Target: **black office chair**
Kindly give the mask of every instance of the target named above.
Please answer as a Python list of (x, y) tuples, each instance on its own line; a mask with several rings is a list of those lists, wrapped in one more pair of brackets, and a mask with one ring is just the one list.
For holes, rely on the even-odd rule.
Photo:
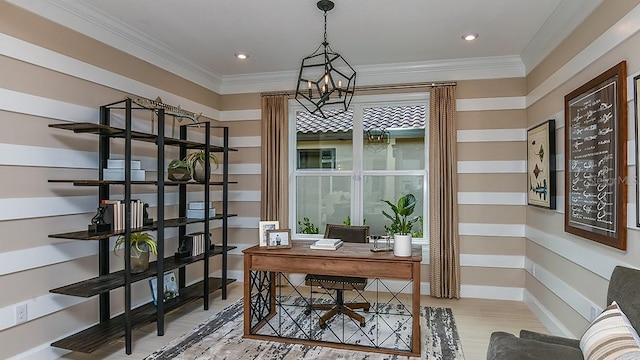
[[(308, 314), (313, 310), (329, 310), (319, 318), (319, 325), (323, 328), (327, 327), (326, 322), (336, 315), (342, 313), (359, 322), (363, 328), (365, 325), (365, 318), (354, 311), (356, 309), (364, 309), (364, 311), (369, 311), (371, 304), (367, 302), (349, 303), (344, 303), (344, 290), (363, 290), (367, 283), (367, 279), (359, 277), (327, 275), (320, 275), (308, 274), (305, 278), (306, 285), (311, 286), (320, 286), (326, 289), (336, 290), (336, 300), (335, 304), (314, 304), (308, 305), (306, 313)], [(354, 226), (327, 224), (324, 236), (326, 238), (339, 238), (344, 242), (367, 243), (369, 239), (369, 226)]]

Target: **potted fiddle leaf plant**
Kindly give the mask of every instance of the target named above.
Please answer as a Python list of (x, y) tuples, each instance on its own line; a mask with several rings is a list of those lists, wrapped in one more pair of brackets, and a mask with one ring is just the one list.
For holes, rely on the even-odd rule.
[[(157, 256), (157, 244), (154, 239), (150, 234), (141, 232), (135, 232), (130, 235), (131, 256), (130, 254), (131, 262), (131, 273), (137, 273), (142, 272), (148, 269), (149, 259), (149, 254), (152, 253)], [(126, 236), (123, 234), (118, 237), (114, 246), (114, 252), (117, 254), (116, 250), (123, 246), (126, 242)]]
[[(206, 178), (205, 171), (205, 162), (206, 156), (204, 150), (198, 150), (187, 155), (184, 161), (190, 166), (192, 173), (193, 179), (199, 182), (205, 182)], [(211, 169), (214, 169), (214, 164), (216, 170), (219, 165), (218, 159), (213, 152), (210, 152), (210, 159)]]
[(174, 181), (187, 181), (191, 179), (192, 170), (190, 165), (187, 161), (175, 159), (170, 162), (168, 166), (168, 179)]
[(409, 217), (413, 214), (417, 200), (414, 195), (409, 193), (399, 198), (396, 205), (388, 200), (381, 200), (390, 206), (393, 212), (393, 216), (383, 210), (383, 215), (391, 220), (391, 224), (384, 226), (388, 234), (394, 237), (394, 255), (399, 256), (411, 256), (412, 229), (414, 224), (419, 220), (419, 217)]

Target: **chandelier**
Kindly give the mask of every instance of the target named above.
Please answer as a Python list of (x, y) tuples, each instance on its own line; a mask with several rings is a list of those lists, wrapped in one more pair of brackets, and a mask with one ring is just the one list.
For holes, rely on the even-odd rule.
[(302, 60), (295, 96), (296, 100), (312, 114), (319, 113), (323, 118), (327, 117), (323, 108), (330, 105), (335, 105), (339, 108), (337, 112), (332, 111), (330, 115), (335, 115), (345, 111), (349, 108), (355, 89), (356, 72), (342, 56), (332, 50), (327, 40), (327, 12), (334, 8), (334, 3), (329, 0), (321, 0), (317, 2), (317, 7), (324, 12), (324, 40), (321, 44), (313, 53)]

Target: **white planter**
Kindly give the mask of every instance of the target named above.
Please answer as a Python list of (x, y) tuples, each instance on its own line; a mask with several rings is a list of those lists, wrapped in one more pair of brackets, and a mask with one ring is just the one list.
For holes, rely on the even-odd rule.
[(412, 245), (411, 247), (412, 239), (412, 235), (406, 235), (394, 234), (394, 256), (405, 257), (411, 256), (412, 252)]

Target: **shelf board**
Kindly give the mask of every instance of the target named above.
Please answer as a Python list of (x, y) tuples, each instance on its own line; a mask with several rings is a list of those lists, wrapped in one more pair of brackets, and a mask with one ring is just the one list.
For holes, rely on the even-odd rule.
[[(109, 274), (88, 279), (72, 284), (49, 290), (50, 292), (59, 294), (89, 298), (103, 293), (107, 293), (114, 289), (124, 286), (124, 270), (120, 270)], [(164, 259), (164, 266), (165, 272), (202, 260), (204, 259), (204, 254), (186, 259), (176, 259), (172, 256), (168, 257)], [(156, 262), (150, 262), (148, 269), (144, 272), (131, 274), (132, 282), (135, 282), (156, 276)], [(215, 248), (211, 250), (210, 256), (213, 256), (222, 254), (222, 245), (215, 245)], [(237, 246), (227, 246), (227, 251), (235, 249)]]
[[(113, 138), (126, 138), (126, 131), (123, 129), (110, 126), (86, 122), (81, 122), (79, 123), (50, 124), (48, 127), (73, 131), (75, 133), (86, 133), (112, 137)], [(183, 145), (188, 149), (200, 149), (204, 148), (204, 144), (197, 142), (187, 140), (183, 140), (170, 137), (164, 137), (164, 144), (171, 146), (179, 146)], [(149, 142), (157, 144), (159, 136), (137, 131), (131, 131), (131, 139), (139, 141)], [(220, 146), (210, 145), (210, 151), (217, 152), (223, 152), (224, 148)], [(236, 151), (238, 149), (228, 148), (228, 151)]]
[[(59, 340), (50, 345), (59, 348), (86, 353), (90, 353), (96, 350), (100, 347), (117, 339), (125, 335), (125, 327), (124, 314), (123, 314)], [(180, 296), (165, 302), (165, 313), (198, 299), (202, 297), (204, 291), (203, 280), (190, 286), (180, 289)], [(157, 317), (156, 310), (156, 306), (151, 302), (132, 310), (131, 316), (132, 328), (134, 329), (155, 321)], [(212, 292), (222, 288), (222, 279), (218, 278), (208, 278), (211, 293)], [(235, 279), (228, 279), (227, 284), (233, 283)]]
[[(109, 180), (82, 180), (60, 179), (56, 179), (52, 180), (48, 180), (49, 183), (70, 183), (76, 186), (89, 186), (112, 185), (125, 185), (125, 181)], [(167, 186), (176, 186), (185, 184), (190, 185), (204, 185), (204, 183), (193, 181), (173, 181), (167, 180), (163, 183)], [(159, 181), (129, 181), (133, 185), (157, 185)], [(209, 185), (216, 186), (220, 186), (224, 185), (224, 182), (215, 181), (211, 181)], [(237, 184), (237, 181), (230, 181), (226, 184)]]
[[(87, 230), (81, 230), (72, 232), (53, 234), (47, 236), (51, 238), (58, 238), (76, 240), (100, 240), (115, 236), (123, 235), (125, 231), (98, 233), (100, 234), (91, 233)], [(166, 219), (164, 222), (164, 228), (169, 228), (183, 226), (189, 224), (204, 222), (204, 219), (186, 218), (176, 218), (172, 219)], [(158, 227), (158, 222), (154, 221), (153, 225), (131, 229), (131, 232), (150, 231), (156, 230)], [(210, 217), (210, 220), (221, 220), (225, 217), (222, 215), (217, 215), (214, 217)], [(238, 214), (228, 214), (227, 217), (234, 217)]]

